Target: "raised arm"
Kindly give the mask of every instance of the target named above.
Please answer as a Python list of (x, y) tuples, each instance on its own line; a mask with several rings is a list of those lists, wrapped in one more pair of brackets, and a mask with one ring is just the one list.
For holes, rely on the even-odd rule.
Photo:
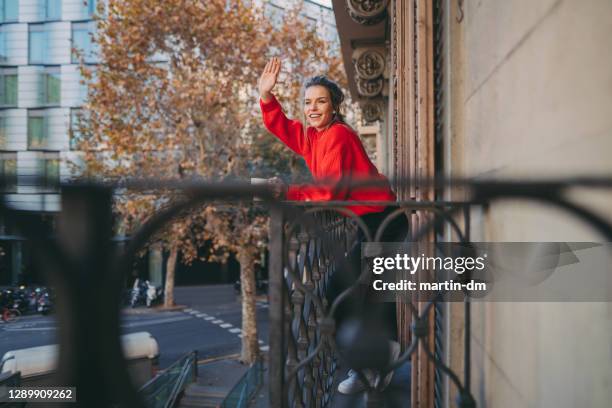
[(281, 68), (281, 64), (278, 58), (274, 57), (267, 63), (259, 80), (260, 104), (262, 112), (264, 124), (268, 130), (278, 138), (286, 145), (298, 154), (303, 155), (305, 147), (305, 138), (303, 125), (298, 121), (288, 119), (284, 113), (279, 103), (271, 92), (277, 81)]

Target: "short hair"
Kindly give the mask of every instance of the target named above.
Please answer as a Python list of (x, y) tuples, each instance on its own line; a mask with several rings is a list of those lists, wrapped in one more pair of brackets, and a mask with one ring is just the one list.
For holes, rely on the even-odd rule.
[(340, 87), (333, 81), (323, 75), (318, 75), (308, 79), (305, 84), (304, 89), (314, 86), (323, 86), (329, 91), (331, 99), (332, 106), (335, 112), (334, 119), (343, 123), (346, 123), (344, 117), (340, 111), (340, 107), (344, 100), (344, 94)]

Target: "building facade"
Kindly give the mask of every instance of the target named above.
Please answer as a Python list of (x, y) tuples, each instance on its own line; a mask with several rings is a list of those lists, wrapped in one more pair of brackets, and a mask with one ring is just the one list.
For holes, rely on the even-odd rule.
[[(461, 188), (434, 189), (429, 185), (419, 183), (419, 178), (437, 176), (471, 178), (528, 180), (612, 174), (610, 122), (612, 59), (604, 53), (612, 33), (609, 17), (612, 13), (612, 3), (606, 0), (513, 2), (479, 2), (444, 0), (377, 1), (333, 0), (333, 4), (352, 96), (360, 101), (366, 117), (380, 124), (379, 163), (385, 173), (397, 179), (395, 187), (401, 200), (463, 200), (469, 195)], [(612, 398), (612, 327), (609, 302), (486, 302), (472, 304), (470, 325), (466, 326), (466, 309), (462, 303), (444, 303), (431, 312), (431, 321), (437, 324), (426, 340), (441, 360), (467, 384), (477, 406), (506, 407), (608, 406)], [(600, 234), (549, 206), (519, 201), (506, 201), (472, 209), (469, 219), (472, 242), (548, 242), (602, 241)], [(412, 407), (454, 407), (460, 392), (449, 378), (436, 369), (420, 350), (412, 358)], [(577, 192), (572, 197), (607, 220), (611, 220), (610, 194)], [(411, 312), (401, 306), (399, 324), (402, 333), (410, 332)], [(444, 242), (458, 239), (449, 229), (438, 232), (437, 239)], [(421, 211), (410, 214), (416, 228), (429, 218)], [(471, 351), (465, 360), (466, 344)]]
[[(8, 203), (17, 208), (42, 214), (51, 214), (59, 210), (58, 182), (69, 178), (72, 174), (70, 163), (78, 163), (78, 153), (74, 149), (79, 135), (77, 123), (81, 107), (87, 97), (87, 88), (80, 75), (80, 56), (87, 64), (96, 65), (96, 54), (90, 37), (95, 31), (94, 15), (100, 0), (0, 0), (0, 174), (6, 181), (3, 191)], [(0, 258), (0, 285), (17, 283), (25, 271), (32, 268), (28, 260), (27, 243), (23, 242), (15, 231), (11, 231), (0, 222), (0, 244), (6, 255)], [(328, 42), (338, 44), (338, 37), (331, 2), (303, 0), (302, 14)], [(273, 22), (281, 25), (286, 9), (298, 3), (292, 0), (270, 0), (259, 3), (264, 7), (264, 14)], [(151, 251), (148, 268), (154, 282), (161, 285), (163, 258), (159, 251)]]
[[(96, 0), (1, 0), (0, 5), (0, 172), (6, 181), (3, 190), (9, 204), (22, 210), (44, 213), (54, 212), (59, 209), (58, 182), (71, 174), (67, 163), (73, 159), (71, 130), (86, 95), (86, 87), (81, 81), (78, 56), (72, 52), (73, 47), (82, 50), (86, 62), (93, 63), (90, 34), (94, 29), (93, 16), (96, 6)], [(2, 259), (1, 284), (16, 284), (25, 268), (24, 259), (28, 257), (25, 245), (13, 231), (9, 231), (2, 222), (0, 234), (5, 255)]]

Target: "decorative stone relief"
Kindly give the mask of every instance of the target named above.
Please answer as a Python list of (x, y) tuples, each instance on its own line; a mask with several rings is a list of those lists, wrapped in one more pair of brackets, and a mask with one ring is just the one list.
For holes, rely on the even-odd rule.
[(387, 16), (387, 7), (389, 3), (389, 0), (346, 0), (346, 9), (350, 17), (359, 24), (366, 25), (373, 25), (382, 21)]
[(373, 79), (382, 76), (385, 70), (385, 57), (380, 51), (370, 49), (361, 53), (355, 61), (355, 71), (360, 78), (367, 79)]
[(358, 92), (361, 96), (371, 98), (377, 96), (382, 93), (383, 87), (383, 79), (384, 78), (380, 77), (376, 79), (371, 79), (357, 78), (357, 88)]
[(370, 123), (378, 121), (383, 119), (383, 111), (382, 102), (378, 100), (369, 100), (361, 103), (362, 112), (363, 114), (363, 118), (365, 122)]

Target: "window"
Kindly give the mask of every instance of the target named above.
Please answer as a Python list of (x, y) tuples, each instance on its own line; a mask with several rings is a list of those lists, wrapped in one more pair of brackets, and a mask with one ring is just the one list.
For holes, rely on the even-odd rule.
[(48, 34), (43, 24), (33, 24), (29, 26), (29, 64), (44, 64), (47, 62)]
[(50, 21), (57, 20), (61, 20), (61, 0), (43, 0), (44, 4), (44, 20)]
[(0, 69), (0, 107), (16, 107), (17, 105), (18, 86), (17, 75), (17, 68), (11, 68), (7, 69)]
[(49, 153), (43, 153), (41, 157), (37, 161), (37, 175), (40, 180), (40, 192), (50, 193), (59, 192), (59, 153), (47, 152)]
[(6, 43), (6, 34), (2, 29), (0, 26), (0, 63), (3, 63), (8, 61), (8, 55)]
[(0, 149), (5, 149), (7, 145), (8, 135), (7, 131), (8, 129), (8, 123), (5, 111), (0, 111)]
[(83, 139), (83, 136), (80, 129), (81, 121), (86, 120), (84, 116), (84, 111), (79, 108), (72, 108), (70, 112), (70, 150), (76, 150), (80, 148), (79, 144), (80, 144)]
[(0, 22), (4, 23), (9, 22), (14, 22), (18, 21), (19, 0), (0, 0)]
[(28, 115), (27, 129), (28, 137), (28, 149), (34, 150), (43, 149), (47, 146), (48, 136), (48, 118), (44, 110), (29, 110)]
[[(72, 47), (78, 50), (84, 58), (85, 62), (93, 62), (91, 33), (91, 27), (89, 23), (72, 23)], [(78, 63), (79, 61), (75, 52), (72, 52), (72, 63)]]
[(306, 16), (306, 26), (309, 31), (316, 31), (317, 29), (317, 20), (314, 18)]
[(17, 154), (14, 152), (0, 152), (0, 180), (3, 182), (0, 182), (0, 191), (3, 193), (17, 193)]
[(95, 0), (86, 0), (87, 6), (87, 13), (89, 17), (93, 16), (95, 13), (97, 9), (97, 1)]
[(266, 18), (268, 18), (271, 23), (275, 28), (279, 28), (283, 25), (284, 15), (284, 9), (270, 3), (266, 3), (264, 7), (264, 14)]
[(61, 78), (60, 67), (46, 67), (40, 76), (39, 85), (39, 99), (38, 101), (40, 105), (49, 106), (58, 105), (60, 104), (61, 84)]

